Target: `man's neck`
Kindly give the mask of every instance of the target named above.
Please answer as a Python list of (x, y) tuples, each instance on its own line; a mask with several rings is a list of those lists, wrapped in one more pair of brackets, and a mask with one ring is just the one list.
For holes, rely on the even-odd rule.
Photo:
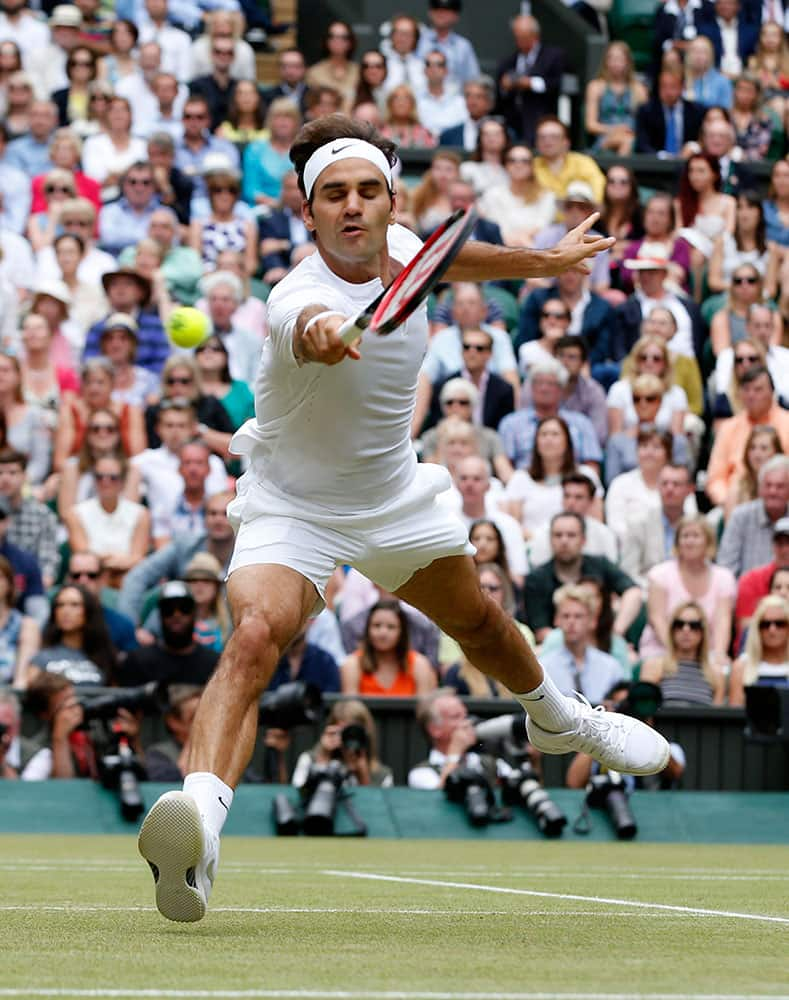
[(564, 642), (566, 647), (576, 661), (583, 662), (588, 644), (585, 639), (570, 641), (569, 642), (565, 636)]
[(201, 133), (200, 135), (194, 137), (184, 136), (184, 144), (191, 150), (198, 150), (208, 145), (208, 140), (205, 135)]
[(477, 519), (484, 517), (486, 513), (484, 498), (480, 498), (479, 500), (465, 502), (463, 508), (465, 516)]
[(562, 293), (561, 298), (564, 303), (571, 309), (580, 302), (583, 296), (583, 289), (579, 289), (571, 293), (568, 292)]
[(671, 527), (675, 527), (683, 515), (683, 508), (681, 504), (678, 508), (668, 508), (663, 505), (663, 514)]
[(429, 84), (428, 90), (431, 95), (438, 98), (442, 97), (444, 93), (444, 87), (443, 83), (439, 82)]
[(539, 406), (533, 402), (533, 408), (538, 419), (542, 420), (551, 417), (556, 417), (559, 415), (558, 408)]
[(557, 576), (564, 580), (574, 580), (580, 577), (582, 569), (582, 562), (583, 556), (580, 555), (568, 561), (564, 561), (554, 558), (554, 566)]
[(176, 648), (169, 646), (166, 642), (162, 642), (162, 650), (173, 656), (186, 656), (191, 654), (196, 650), (197, 645), (194, 641), (187, 646), (182, 648)]
[(234, 546), (235, 539), (232, 535), (228, 540), (220, 540), (208, 538), (206, 542), (206, 551), (215, 556), (223, 566), (227, 562)]
[(196, 510), (201, 508), (205, 501), (205, 495), (204, 486), (191, 488), (187, 487), (184, 491), (184, 500), (190, 507)]
[(214, 79), (220, 87), (226, 88), (229, 85), (231, 78), (229, 71), (214, 68), (212, 75)]
[(772, 403), (769, 408), (757, 414), (747, 411), (746, 412), (748, 420), (752, 424), (765, 424), (769, 422), (769, 418), (772, 407)]

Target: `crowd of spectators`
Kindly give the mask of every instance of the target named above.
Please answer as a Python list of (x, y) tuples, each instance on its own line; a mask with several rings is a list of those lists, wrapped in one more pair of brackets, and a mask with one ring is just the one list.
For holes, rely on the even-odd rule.
[[(559, 278), (445, 286), (429, 305), (431, 338), (419, 380), (412, 432), (419, 459), (447, 467), (453, 484), (440, 500), (469, 526), (482, 588), (512, 615), (560, 688), (601, 703), (617, 685), (641, 677), (660, 686), (665, 704), (742, 706), (750, 684), (789, 684), (789, 161), (785, 144), (789, 94), (789, 5), (745, 0), (666, 0), (656, 6), (652, 49), (641, 71), (627, 43), (612, 39), (579, 104), (585, 138), (574, 143), (559, 100), (568, 63), (564, 49), (543, 42), (538, 20), (512, 10), (512, 46), (489, 76), (482, 73), (473, 41), (457, 32), (461, 0), (428, 0), (421, 20), (397, 13), (381, 28), (379, 45), (360, 52), (352, 25), (335, 19), (324, 32), (322, 57), (310, 65), (297, 47), (278, 51), (276, 82), (261, 84), (238, 0), (120, 0), (112, 14), (95, 0), (58, 4), (45, 13), (20, 0), (0, 2), (0, 681), (18, 692), (41, 729), (22, 736), (13, 697), (0, 693), (1, 775), (34, 779), (96, 774), (78, 695), (84, 685), (132, 686), (156, 680), (169, 697), (159, 743), (144, 746), (138, 715), (122, 710), (116, 724), (160, 781), (182, 775), (195, 704), (232, 630), (224, 598), (224, 573), (234, 544), (225, 509), (241, 467), (228, 451), (232, 433), (254, 414), (253, 385), (267, 331), (266, 296), (313, 248), (287, 151), (302, 122), (339, 111), (369, 122), (405, 150), (422, 150), (431, 163), (421, 177), (400, 163), (396, 219), (425, 238), (452, 210), (477, 205), (476, 238), (513, 247), (548, 248), (593, 211), (601, 212), (595, 229), (617, 239), (610, 251)], [(310, 761), (330, 756), (346, 723), (374, 729), (364, 697), (506, 696), (431, 621), (345, 566), (333, 578), (326, 609), (286, 649), (271, 688), (299, 679), (354, 699), (335, 711)], [(165, 333), (169, 313), (178, 305), (198, 305), (211, 319), (211, 335), (192, 352), (172, 347)], [(650, 153), (675, 167), (664, 191), (648, 188), (627, 160), (630, 153)], [(392, 774), (372, 753), (358, 780), (387, 783)], [(288, 738), (274, 732), (268, 746), (281, 750)]]

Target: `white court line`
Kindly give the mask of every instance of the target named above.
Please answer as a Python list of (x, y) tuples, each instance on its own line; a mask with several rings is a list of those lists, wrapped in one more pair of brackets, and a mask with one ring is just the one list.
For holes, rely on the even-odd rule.
[[(339, 914), (429, 916), (488, 916), (521, 917), (511, 910), (466, 909), (390, 908), (329, 907), (293, 907), (275, 906), (261, 907), (211, 906), (210, 912), (265, 914)], [(121, 906), (98, 904), (64, 904), (32, 903), (0, 905), (0, 912), (46, 912), (72, 914), (76, 913), (145, 912), (156, 913), (155, 906)], [(657, 917), (661, 915), (642, 911), (625, 912), (621, 910), (605, 911), (598, 909), (568, 911), (563, 909), (529, 910), (529, 916), (540, 916), (560, 918), (571, 917), (595, 917), (606, 916), (618, 918)]]
[(209, 998), (213, 1000), (233, 1000), (249, 998), (253, 1000), (352, 1000), (789, 1000), (786, 994), (727, 994), (673, 993), (623, 994), (580, 992), (532, 992), (528, 993), (423, 991), (327, 990), (288, 989), (246, 990), (126, 989), (95, 989), (41, 988), (19, 989), (0, 988), (0, 997), (14, 997), (33, 996), (39, 997), (160, 998)]
[(710, 916), (789, 925), (789, 917), (784, 917), (666, 904), (637, 901), (606, 897), (551, 892), (457, 882), (453, 882), (392, 876), (351, 871), (325, 870), (322, 874), (339, 877), (422, 885), (535, 897), (571, 900), (590, 903), (603, 903), (617, 906), (657, 910), (705, 916)]

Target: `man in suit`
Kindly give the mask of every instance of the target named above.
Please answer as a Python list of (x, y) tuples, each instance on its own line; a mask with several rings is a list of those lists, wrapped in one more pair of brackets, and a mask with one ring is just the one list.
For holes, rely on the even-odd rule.
[(646, 574), (657, 564), (671, 558), (677, 525), (683, 515), (685, 501), (693, 492), (693, 483), (688, 466), (671, 462), (663, 467), (658, 476), (658, 491), (660, 495), (661, 506), (635, 510), (628, 516), (622, 544), (620, 563), (622, 570), (637, 581), (642, 587), (646, 588)]
[(435, 384), (431, 406), (431, 422), (438, 422), (449, 399), (447, 392), (451, 388), (450, 381), (459, 377), (468, 380), (478, 391), (479, 396), (471, 418), (476, 425), (480, 424), (495, 430), (502, 419), (514, 410), (514, 389), (511, 383), (491, 371), (489, 364), (493, 347), (493, 336), (481, 329), (469, 329), (462, 332), (462, 347), (463, 369), (450, 374), (447, 378)]
[(466, 106), (467, 118), (464, 123), (444, 130), (439, 137), (439, 145), (462, 148), (467, 152), (473, 152), (476, 148), (480, 123), (493, 109), (495, 98), (495, 84), (491, 77), (483, 75), (467, 82), (463, 89)]
[(671, 312), (677, 322), (677, 332), (669, 343), (671, 350), (690, 357), (694, 357), (701, 363), (707, 330), (699, 308), (689, 297), (668, 291), (664, 286), (668, 273), (668, 260), (655, 258), (637, 258), (625, 262), (625, 267), (634, 272), (635, 291), (627, 300), (615, 309), (613, 334), (611, 342), (610, 357), (615, 361), (621, 361), (629, 352), (641, 335), (642, 321), (658, 306), (663, 306)]
[(658, 77), (657, 95), (638, 108), (636, 114), (636, 152), (649, 153), (672, 157), (679, 155), (685, 143), (697, 139), (705, 110), (700, 104), (682, 99), (683, 81), (681, 75), (665, 69)]
[(702, 152), (717, 158), (720, 166), (723, 193), (736, 196), (742, 191), (756, 190), (757, 184), (753, 174), (744, 163), (735, 160), (735, 156), (742, 155), (742, 151), (736, 146), (736, 133), (731, 123), (720, 118), (704, 123), (700, 135), (700, 147)]
[(754, 53), (758, 41), (759, 23), (750, 19), (740, 9), (739, 0), (715, 0), (714, 7), (705, 6), (699, 21), (699, 33), (709, 38), (714, 46), (716, 67), (733, 80), (744, 71), (748, 58)]
[(656, 76), (660, 69), (662, 56), (665, 51), (674, 48), (683, 53), (690, 43), (698, 34), (698, 24), (702, 20), (706, 8), (711, 8), (712, 4), (707, 0), (666, 0), (657, 6), (653, 30), (653, 42), (652, 65), (653, 72)]
[[(449, 195), (450, 203), (452, 211), (461, 210), (465, 211), (477, 201), (476, 193), (472, 184), (464, 180), (460, 179), (450, 184)], [(468, 239), (490, 243), (501, 246), (504, 241), (498, 224), (482, 217), (478, 216)], [(494, 284), (503, 284), (496, 281)]]
[(295, 172), (291, 171), (283, 176), (279, 209), (271, 210), (259, 220), (260, 251), (263, 281), (270, 285), (275, 284), (284, 277), (291, 267), (291, 255), (294, 249), (310, 241), (310, 235), (303, 222), (301, 213), (302, 199)]
[(287, 97), (296, 104), (304, 116), (307, 106), (308, 88), (305, 82), (306, 65), (303, 53), (297, 48), (288, 48), (282, 50), (279, 56), (279, 82), (272, 87), (264, 91), (263, 96), (267, 106), (278, 97)]
[(508, 125), (516, 135), (530, 145), (534, 145), (537, 122), (545, 115), (556, 115), (562, 75), (564, 68), (564, 53), (560, 48), (541, 45), (541, 31), (539, 23), (533, 16), (521, 15), (514, 18), (511, 25), (517, 48), (516, 52), (501, 63), (497, 70), (498, 111), (506, 118)]

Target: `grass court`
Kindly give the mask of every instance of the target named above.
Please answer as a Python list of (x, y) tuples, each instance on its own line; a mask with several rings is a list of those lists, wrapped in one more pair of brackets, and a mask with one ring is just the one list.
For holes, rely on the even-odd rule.
[(713, 846), (624, 843), (503, 842), (318, 839), (225, 838), (219, 874), (206, 920), (194, 925), (169, 924), (154, 910), (151, 878), (130, 836), (0, 836), (0, 923), (2, 947), (0, 997), (227, 997), (425, 1000), (596, 1000), (600, 998), (789, 998), (789, 847)]

